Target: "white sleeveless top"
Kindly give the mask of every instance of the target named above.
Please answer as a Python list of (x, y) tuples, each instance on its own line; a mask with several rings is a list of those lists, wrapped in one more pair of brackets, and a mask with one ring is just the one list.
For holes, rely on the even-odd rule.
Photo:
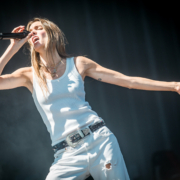
[(32, 66), (33, 72), (33, 92), (32, 96), (34, 100), (36, 106), (46, 126), (51, 138), (52, 142), (52, 146), (63, 140), (66, 136), (66, 135), (79, 128), (87, 125), (94, 121), (95, 122), (101, 119), (97, 114), (97, 113), (92, 110), (88, 102), (85, 101), (84, 81), (83, 81), (81, 76), (78, 72), (74, 63), (74, 57), (66, 59), (66, 69), (64, 74), (60, 78), (52, 80), (47, 79), (47, 85), (50, 93), (46, 94), (46, 100), (44, 97), (41, 89), (36, 78), (35, 73)]

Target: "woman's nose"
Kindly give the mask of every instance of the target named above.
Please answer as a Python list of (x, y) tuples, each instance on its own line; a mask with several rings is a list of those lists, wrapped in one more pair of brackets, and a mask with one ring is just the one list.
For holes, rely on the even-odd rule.
[(31, 32), (34, 36), (36, 33), (35, 31), (31, 31)]

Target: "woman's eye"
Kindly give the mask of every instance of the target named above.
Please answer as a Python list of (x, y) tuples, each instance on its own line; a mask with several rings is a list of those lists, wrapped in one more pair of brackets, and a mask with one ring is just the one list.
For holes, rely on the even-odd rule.
[(37, 27), (37, 31), (38, 30), (44, 29), (41, 27)]

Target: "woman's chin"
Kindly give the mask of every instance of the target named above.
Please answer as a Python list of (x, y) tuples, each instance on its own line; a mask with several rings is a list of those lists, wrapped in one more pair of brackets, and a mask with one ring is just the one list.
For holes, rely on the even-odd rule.
[(42, 52), (44, 48), (41, 46), (43, 45), (37, 44), (35, 45), (34, 46), (34, 50), (39, 53)]

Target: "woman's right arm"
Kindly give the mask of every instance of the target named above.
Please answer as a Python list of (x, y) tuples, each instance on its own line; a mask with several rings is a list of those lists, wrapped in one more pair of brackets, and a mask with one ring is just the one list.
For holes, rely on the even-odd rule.
[[(10, 89), (22, 86), (26, 86), (27, 79), (28, 79), (27, 73), (27, 68), (21, 68), (15, 71), (11, 74), (9, 74), (1, 75), (3, 70), (5, 66), (8, 62), (13, 56), (13, 55), (17, 53), (22, 46), (26, 43), (31, 36), (31, 32), (27, 37), (20, 40), (17, 40), (11, 39), (11, 43), (10, 44), (2, 56), (1, 55), (0, 62), (0, 90), (3, 89)], [(23, 26), (18, 26), (20, 27), (14, 28), (14, 30), (12, 32), (16, 33), (21, 32), (23, 31), (25, 27)]]

